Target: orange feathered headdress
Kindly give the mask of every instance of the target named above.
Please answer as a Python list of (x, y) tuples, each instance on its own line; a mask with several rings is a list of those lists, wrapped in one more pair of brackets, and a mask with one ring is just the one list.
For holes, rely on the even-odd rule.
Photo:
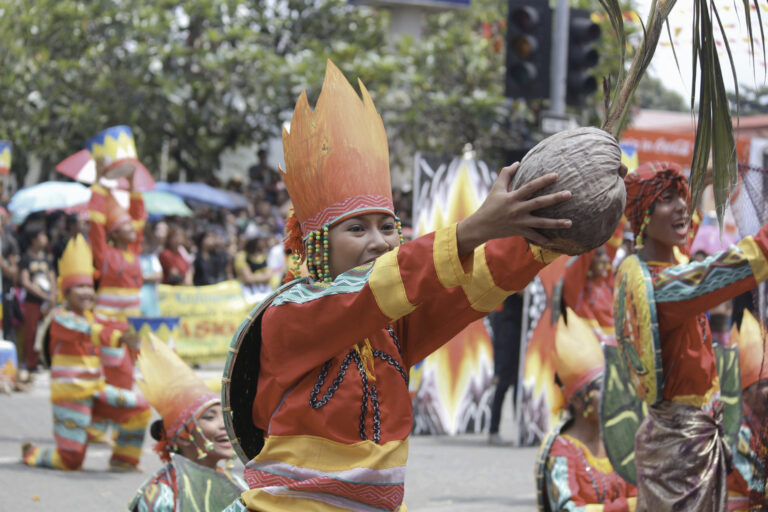
[[(587, 322), (568, 308), (566, 315), (561, 315), (558, 324), (555, 342), (555, 370), (562, 384), (565, 401), (570, 402), (574, 395), (603, 372), (604, 366), (604, 356), (598, 340), (594, 332)], [(564, 322), (567, 316), (568, 324)]]
[(121, 206), (110, 192), (107, 194), (106, 207), (106, 228), (108, 233), (112, 233), (121, 226), (126, 223), (131, 221), (131, 218), (127, 211)]
[(762, 379), (768, 379), (768, 340), (766, 340), (766, 331), (749, 311), (745, 310), (743, 316), (740, 329), (736, 329), (736, 325), (732, 326), (730, 345), (738, 345), (742, 390)]
[(358, 80), (362, 95), (362, 100), (337, 67), (329, 59), (321, 92), (314, 111), (310, 108), (306, 92), (302, 92), (296, 104), (289, 129), (283, 128), (283, 141), (286, 170), (281, 172), (286, 187), (293, 203), (295, 220), (289, 223), (287, 237), (301, 240), (316, 230), (356, 215), (378, 212), (394, 215), (390, 177), (388, 145), (383, 123), (365, 86)]
[(137, 363), (144, 380), (137, 380), (137, 384), (148, 401), (162, 417), (167, 439), (172, 441), (190, 421), (195, 420), (205, 409), (221, 401), (220, 395), (212, 392), (194, 372), (172, 349), (153, 334), (149, 333), (142, 341)]

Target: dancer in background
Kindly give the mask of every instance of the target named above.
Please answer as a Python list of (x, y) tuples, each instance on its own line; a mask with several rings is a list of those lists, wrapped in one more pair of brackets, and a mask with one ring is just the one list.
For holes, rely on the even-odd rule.
[[(725, 511), (727, 497), (726, 482), (730, 452), (722, 432), (721, 419), (720, 385), (710, 331), (705, 312), (720, 303), (753, 288), (768, 277), (768, 226), (763, 226), (755, 237), (746, 237), (737, 244), (702, 261), (679, 265), (675, 254), (678, 247), (685, 247), (690, 243), (689, 195), (688, 182), (679, 166), (671, 163), (646, 163), (626, 176), (627, 200), (625, 213), (636, 237), (636, 254), (625, 259), (617, 273), (621, 277), (634, 267), (650, 275), (648, 305), (654, 309), (659, 326), (654, 338), (660, 341), (662, 379), (658, 381), (660, 401), (648, 407), (648, 413), (635, 436), (635, 461), (638, 483), (638, 509), (652, 511), (690, 510)], [(625, 312), (615, 311), (617, 327)]]
[(566, 314), (560, 317), (556, 334), (555, 351), (555, 364), (556, 378), (563, 392), (567, 409), (564, 418), (548, 435), (540, 449), (536, 470), (538, 498), (538, 508), (539, 512), (578, 511), (633, 511), (636, 504), (637, 489), (615, 473), (607, 456), (601, 435), (598, 411), (601, 381), (603, 377), (604, 360), (601, 347), (591, 325), (568, 308)]
[(732, 327), (730, 342), (738, 347), (741, 379), (743, 416), (737, 443), (733, 453), (733, 469), (728, 478), (729, 496), (728, 503), (730, 511), (768, 510), (768, 501), (766, 497), (766, 483), (768, 472), (768, 425), (765, 421), (768, 417), (768, 360), (767, 356), (768, 342), (765, 330), (748, 310), (744, 310), (740, 329)]
[(221, 510), (248, 487), (244, 481), (220, 466), (221, 462), (233, 459), (234, 452), (224, 426), (220, 395), (211, 391), (179, 357), (166, 344), (154, 337), (143, 341), (137, 364), (143, 377), (138, 384), (145, 396), (162, 418), (152, 423), (151, 433), (156, 442), (154, 449), (165, 465), (142, 485), (127, 508), (134, 512), (172, 512), (176, 510)]
[(56, 449), (40, 449), (32, 443), (25, 443), (22, 447), (23, 461), (26, 465), (66, 470), (81, 469), (86, 453), (88, 441), (87, 430), (94, 416), (114, 418), (121, 425), (110, 462), (111, 468), (115, 465), (137, 467), (141, 451), (126, 451), (124, 446), (136, 443), (141, 446), (143, 442), (143, 428), (149, 420), (150, 414), (147, 403), (141, 395), (132, 391), (117, 388), (106, 383), (102, 370), (99, 355), (101, 349), (119, 347), (131, 342), (130, 337), (111, 327), (94, 321), (91, 309), (93, 302), (93, 262), (90, 249), (82, 234), (70, 239), (59, 262), (59, 281), (66, 303), (53, 311), (49, 331), (50, 381)]

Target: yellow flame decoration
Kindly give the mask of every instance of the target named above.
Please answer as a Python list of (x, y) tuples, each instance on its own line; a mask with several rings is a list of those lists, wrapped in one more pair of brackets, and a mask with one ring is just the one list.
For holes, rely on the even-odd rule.
[[(434, 375), (437, 386), (436, 393), (439, 403), (435, 405), (443, 422), (445, 431), (451, 434), (458, 433), (462, 399), (466, 396), (474, 381), (482, 385), (484, 377), (490, 380), (493, 370), (493, 355), (489, 334), (481, 319), (471, 324), (440, 349), (426, 358), (421, 368), (415, 372), (411, 384), (412, 389), (418, 389), (422, 382), (429, 381), (425, 376)], [(482, 184), (477, 161), (463, 158), (452, 161), (445, 174), (432, 187), (437, 193), (426, 195), (430, 201), (421, 206), (416, 227), (417, 235), (423, 235), (462, 220), (477, 210), (490, 188), (489, 184)], [(483, 190), (482, 185), (487, 185)]]
[(11, 165), (12, 158), (12, 154), (10, 149), (6, 147), (0, 154), (0, 168), (5, 169), (10, 169)]

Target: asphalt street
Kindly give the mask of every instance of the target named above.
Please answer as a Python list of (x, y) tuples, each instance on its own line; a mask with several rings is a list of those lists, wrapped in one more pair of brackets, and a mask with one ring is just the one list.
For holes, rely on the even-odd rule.
[[(141, 463), (145, 470), (144, 474), (118, 474), (105, 471), (111, 450), (103, 445), (90, 445), (83, 471), (63, 472), (28, 467), (20, 464), (21, 444), (30, 440), (41, 446), (53, 446), (51, 409), (47, 374), (41, 373), (27, 392), (0, 395), (0, 512), (20, 512), (43, 510), (90, 512), (123, 511), (140, 484), (161, 465), (151, 448), (152, 440), (147, 434)], [(487, 444), (485, 435), (462, 435), (453, 437), (441, 436), (416, 436), (411, 438), (406, 484), (405, 502), (410, 512), (488, 512), (535, 511), (535, 492), (533, 469), (537, 448), (493, 447)], [(502, 421), (502, 435), (512, 439), (512, 422), (508, 411)], [(215, 377), (221, 374), (219, 368), (207, 367), (197, 372), (203, 378)]]

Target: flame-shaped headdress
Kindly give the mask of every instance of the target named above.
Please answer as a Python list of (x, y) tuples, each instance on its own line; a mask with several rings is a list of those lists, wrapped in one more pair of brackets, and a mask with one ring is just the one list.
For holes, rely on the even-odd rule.
[(12, 158), (12, 144), (8, 141), (0, 140), (0, 175), (5, 175), (9, 174), (11, 166)]
[(302, 92), (296, 104), (289, 129), (283, 129), (283, 142), (286, 168), (282, 176), (292, 201), (302, 238), (306, 238), (311, 232), (356, 215), (378, 212), (394, 215), (390, 177), (388, 145), (383, 123), (365, 86), (358, 80), (362, 95), (362, 100), (338, 68), (329, 59), (321, 92), (314, 111), (309, 106), (306, 92)]
[(89, 285), (93, 286), (93, 261), (92, 252), (90, 246), (82, 234), (78, 234), (69, 240), (58, 262), (58, 277), (59, 283), (58, 288), (64, 293), (72, 287), (79, 285)]
[(209, 407), (221, 401), (220, 395), (212, 392), (184, 361), (167, 345), (149, 332), (147, 337), (143, 338), (137, 364), (144, 379), (136, 381), (148, 401), (162, 417), (167, 441), (173, 441), (190, 421), (195, 423), (198, 416)]
[(738, 345), (742, 390), (762, 379), (768, 379), (768, 341), (766, 337), (766, 331), (749, 311), (745, 309), (739, 330), (734, 323), (731, 332), (730, 345)]
[[(563, 392), (566, 402), (570, 402), (573, 396), (603, 372), (604, 364), (604, 356), (598, 340), (594, 332), (587, 322), (568, 307), (566, 315), (561, 315), (558, 324), (555, 342), (555, 370), (563, 385)], [(564, 322), (567, 315), (568, 323)]]

